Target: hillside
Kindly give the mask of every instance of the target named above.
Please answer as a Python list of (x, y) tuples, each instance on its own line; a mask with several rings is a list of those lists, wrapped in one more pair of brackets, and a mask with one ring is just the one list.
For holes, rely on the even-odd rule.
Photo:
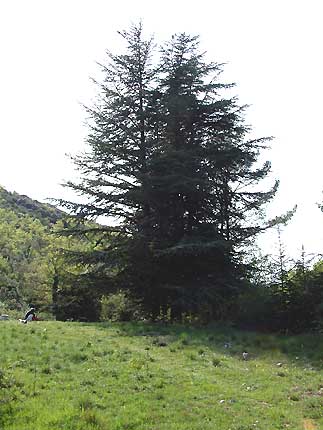
[(6, 208), (20, 214), (25, 214), (39, 220), (43, 225), (47, 225), (54, 224), (60, 219), (64, 217), (64, 212), (60, 210), (54, 206), (50, 204), (38, 202), (37, 200), (34, 200), (27, 196), (19, 194), (15, 192), (11, 193), (0, 186), (0, 208)]
[(51, 205), (42, 203), (17, 193), (10, 193), (0, 186), (0, 311), (5, 313), (9, 309), (19, 309), (27, 307), (31, 303), (46, 307), (50, 306), (52, 301), (51, 292), (51, 287), (53, 283), (53, 267), (54, 255), (59, 246), (62, 246), (63, 240), (52, 234), (55, 225), (59, 219), (63, 218), (64, 213)]
[[(5, 430), (60, 430), (250, 430), (289, 429), (294, 430), (323, 428), (322, 336), (283, 337), (244, 332), (214, 327), (203, 329), (142, 323), (132, 324), (93, 324), (46, 322), (36, 322), (25, 325), (14, 322), (0, 322), (0, 347), (1, 351), (0, 372), (0, 429)], [(248, 350), (248, 360), (243, 360), (242, 353)]]

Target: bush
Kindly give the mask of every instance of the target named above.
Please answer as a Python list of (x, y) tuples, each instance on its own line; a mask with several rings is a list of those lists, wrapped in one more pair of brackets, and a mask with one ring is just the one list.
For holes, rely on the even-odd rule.
[(138, 320), (142, 318), (142, 309), (139, 302), (132, 299), (124, 291), (119, 291), (119, 292), (102, 297), (101, 302), (101, 313), (100, 317), (101, 321), (127, 321)]
[(57, 295), (55, 303), (53, 305), (53, 312), (57, 320), (69, 320), (93, 322), (98, 321), (100, 313), (100, 293), (94, 288), (90, 286), (75, 282), (74, 284), (61, 290)]
[(23, 310), (21, 310), (13, 309), (0, 302), (0, 315), (4, 314), (9, 315), (9, 319), (15, 319), (22, 318), (25, 312), (24, 308)]
[(238, 302), (238, 311), (236, 317), (236, 322), (240, 325), (244, 326), (250, 329), (254, 329), (258, 328), (263, 329), (270, 330), (274, 328), (273, 313), (273, 298), (270, 289), (262, 286), (256, 286), (252, 287), (249, 287), (244, 293), (240, 295)]

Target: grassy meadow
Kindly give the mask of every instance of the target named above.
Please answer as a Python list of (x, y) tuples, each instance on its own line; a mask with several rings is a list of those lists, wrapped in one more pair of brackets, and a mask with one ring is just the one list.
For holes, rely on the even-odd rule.
[[(323, 336), (278, 336), (240, 331), (215, 326), (202, 329), (180, 326), (137, 323), (88, 324), (84, 323), (36, 322), (24, 325), (14, 321), (0, 323), (0, 430), (179, 430), (234, 430), (323, 429)], [(247, 361), (242, 356), (244, 350), (249, 353)]]

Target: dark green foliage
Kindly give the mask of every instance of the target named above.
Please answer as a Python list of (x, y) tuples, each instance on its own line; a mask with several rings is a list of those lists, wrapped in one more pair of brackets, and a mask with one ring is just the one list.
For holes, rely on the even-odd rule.
[(95, 321), (99, 320), (99, 301), (99, 297), (95, 298), (95, 294), (88, 288), (83, 288), (78, 285), (75, 285), (71, 287), (66, 286), (62, 289), (55, 302), (53, 312), (57, 320), (66, 321), (66, 320), (83, 321)]
[(274, 328), (285, 329), (295, 332), (300, 332), (313, 329), (322, 329), (323, 317), (323, 273), (321, 270), (321, 263), (312, 269), (305, 267), (302, 262), (298, 262), (293, 270), (289, 270), (282, 289), (280, 284), (272, 285), (273, 302), (274, 308), (273, 316)]
[(238, 325), (238, 326), (254, 330), (259, 330), (270, 331), (281, 328), (277, 325), (276, 317), (275, 317), (277, 309), (275, 300), (270, 286), (256, 285), (248, 285), (239, 297), (238, 302), (237, 311), (233, 319)]
[(101, 306), (100, 321), (133, 321), (142, 319), (144, 316), (139, 302), (131, 298), (127, 292), (123, 291), (119, 291), (115, 293), (107, 295), (102, 297), (101, 302)]
[[(100, 98), (96, 106), (88, 111), (90, 117), (88, 143), (88, 152), (73, 159), (81, 174), (80, 182), (66, 184), (87, 199), (86, 205), (60, 201), (81, 219), (94, 219), (99, 216), (114, 217), (114, 225), (98, 227), (99, 246), (91, 252), (78, 254), (79, 259), (105, 286), (107, 292), (126, 288), (136, 297), (140, 298), (145, 309), (153, 317), (170, 313), (172, 319), (180, 319), (184, 314), (203, 315), (203, 319), (222, 319), (235, 312), (235, 301), (245, 282), (246, 270), (236, 249), (248, 239), (278, 221), (263, 222), (261, 208), (274, 197), (278, 183), (265, 192), (258, 189), (258, 184), (269, 172), (271, 163), (257, 164), (258, 156), (268, 139), (248, 140), (249, 127), (244, 124), (243, 115), (244, 107), (239, 106), (236, 98), (223, 98), (222, 91), (233, 86), (218, 82), (222, 67), (216, 63), (207, 63), (199, 50), (198, 38), (182, 34), (174, 35), (170, 42), (163, 45), (159, 61), (154, 66), (153, 55), (157, 50), (151, 40), (144, 40), (140, 24), (121, 34), (126, 44), (126, 53), (121, 55), (108, 54), (108, 64), (102, 67), (105, 77), (100, 87)], [(83, 227), (71, 233), (85, 235), (87, 229)]]
[(250, 282), (249, 286), (239, 298), (239, 308), (235, 321), (245, 327), (270, 331), (294, 332), (298, 333), (310, 330), (322, 330), (323, 324), (323, 278), (322, 261), (313, 265), (314, 256), (306, 256), (304, 249), (300, 259), (296, 262), (287, 258), (281, 242), (279, 243), (279, 257), (268, 256), (258, 259), (254, 268), (256, 275)]

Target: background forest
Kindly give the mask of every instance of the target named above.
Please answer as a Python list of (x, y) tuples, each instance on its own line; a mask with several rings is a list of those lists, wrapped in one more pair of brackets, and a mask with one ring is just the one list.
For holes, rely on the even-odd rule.
[(120, 33), (126, 47), (122, 54), (108, 53), (107, 63), (102, 66), (103, 81), (94, 83), (99, 87), (96, 105), (88, 108), (88, 151), (73, 158), (81, 179), (65, 184), (82, 197), (80, 203), (59, 200), (57, 204), (62, 210), (1, 189), (0, 196), (0, 304), (2, 312), (19, 311), (32, 304), (48, 317), (86, 321), (144, 319), (206, 323), (210, 321), (228, 321), (239, 326), (269, 330), (289, 330), (297, 332), (312, 329), (321, 330), (323, 321), (323, 264), (319, 257), (308, 259), (304, 251), (298, 261), (290, 261), (285, 254), (282, 241), (271, 256), (262, 255), (255, 245), (255, 237), (270, 228), (275, 228), (279, 237), (284, 224), (291, 219), (295, 209), (273, 219), (266, 219), (266, 207), (276, 194), (279, 184), (275, 180), (269, 188), (270, 161), (262, 162), (270, 138), (250, 139), (250, 127), (244, 123), (244, 106), (239, 106), (237, 98), (225, 95), (233, 85), (221, 82), (222, 64), (208, 62), (200, 51), (198, 38), (183, 34), (176, 34), (166, 43), (158, 47), (154, 41), (143, 37), (142, 28), (140, 24)]

